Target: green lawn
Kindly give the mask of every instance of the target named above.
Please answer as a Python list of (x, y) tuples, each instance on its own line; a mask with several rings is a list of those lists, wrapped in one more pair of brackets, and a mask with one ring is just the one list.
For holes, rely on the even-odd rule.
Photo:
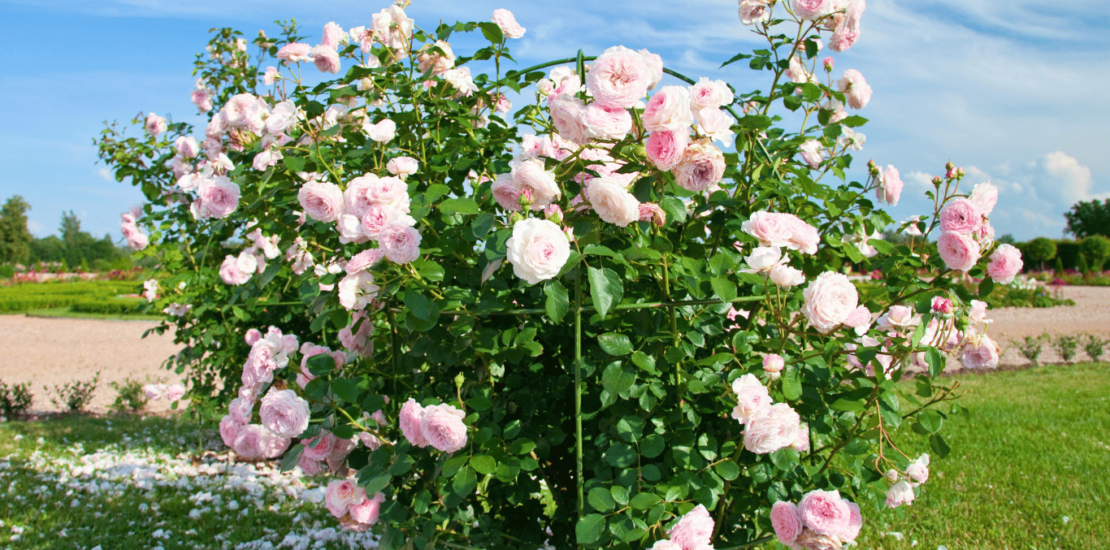
[(38, 309), (25, 312), (26, 315), (34, 317), (87, 319), (98, 320), (152, 321), (157, 321), (166, 317), (164, 315), (128, 314), (112, 314), (90, 313), (72, 311), (69, 307), (64, 308), (60, 308)]

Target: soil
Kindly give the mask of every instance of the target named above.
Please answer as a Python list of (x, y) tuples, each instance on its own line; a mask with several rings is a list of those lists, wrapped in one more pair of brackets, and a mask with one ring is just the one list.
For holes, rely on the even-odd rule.
[[(145, 383), (173, 383), (181, 381), (181, 377), (160, 367), (167, 357), (178, 352), (181, 346), (173, 344), (172, 330), (161, 336), (154, 334), (141, 338), (143, 332), (158, 325), (148, 321), (110, 321), (28, 317), (23, 315), (0, 315), (0, 379), (8, 384), (30, 382), (35, 398), (32, 411), (45, 412), (59, 410), (50, 401), (54, 384), (91, 379), (99, 370), (100, 381), (88, 411), (105, 412), (117, 395), (110, 383), (132, 378)], [(1072, 286), (1059, 288), (1061, 296), (1075, 301), (1077, 305), (1048, 308), (1004, 308), (990, 311), (989, 316), (994, 320), (987, 332), (1003, 349), (1001, 365), (1018, 367), (1029, 364), (1011, 340), (1029, 336), (1091, 333), (1110, 341), (1110, 287), (1084, 287)], [(1045, 343), (1039, 361), (1043, 363), (1061, 363), (1062, 359), (1051, 343)], [(163, 400), (149, 403), (145, 411), (155, 413), (169, 411), (169, 403)], [(1081, 347), (1073, 361), (1089, 359)], [(958, 370), (958, 361), (949, 361), (949, 371)], [(1102, 360), (1110, 358), (1109, 344)]]

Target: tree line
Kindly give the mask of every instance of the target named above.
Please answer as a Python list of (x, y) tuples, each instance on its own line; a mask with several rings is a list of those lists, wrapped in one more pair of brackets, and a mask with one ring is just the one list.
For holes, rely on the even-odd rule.
[(73, 211), (63, 212), (58, 232), (60, 236), (52, 235), (42, 238), (35, 238), (28, 229), (27, 213), (32, 207), (23, 197), (16, 195), (7, 199), (0, 211), (0, 264), (21, 264), (27, 266), (45, 263), (71, 269), (106, 271), (112, 269), (126, 269), (131, 267), (130, 250), (117, 245), (109, 234), (99, 240), (81, 228), (81, 222)]

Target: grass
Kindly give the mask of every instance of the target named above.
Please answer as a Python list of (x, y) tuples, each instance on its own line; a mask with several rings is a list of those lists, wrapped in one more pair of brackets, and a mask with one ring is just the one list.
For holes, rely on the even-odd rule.
[(6, 488), (7, 499), (0, 499), (0, 532), (6, 549), (95, 548), (210, 548), (251, 550), (298, 539), (313, 548), (358, 548), (370, 540), (368, 534), (342, 533), (322, 503), (323, 491), (317, 486), (325, 478), (298, 478), (273, 474), (272, 468), (225, 464), (218, 454), (203, 451), (222, 447), (212, 430), (175, 418), (140, 417), (131, 415), (103, 418), (69, 415), (42, 421), (0, 423), (0, 488)]
[(157, 321), (163, 319), (165, 315), (127, 314), (107, 314), (76, 312), (68, 308), (58, 308), (38, 309), (25, 312), (26, 316), (52, 318), (68, 318), (81, 319), (104, 320), (145, 321)]
[[(1110, 476), (1105, 475), (1110, 464), (1110, 363), (1085, 363), (1064, 366), (1046, 366), (1019, 371), (959, 376), (962, 390), (967, 393), (958, 402), (970, 410), (969, 418), (951, 418), (943, 430), (953, 450), (948, 459), (933, 459), (930, 478), (912, 505), (867, 518), (859, 542), (861, 548), (908, 549), (915, 540), (919, 549), (1042, 549), (1101, 548), (1110, 537)], [(903, 440), (914, 439), (907, 426), (901, 435)], [(880, 533), (902, 533), (903, 541)]]
[(94, 319), (156, 320), (163, 317), (158, 314), (145, 314), (137, 313), (147, 304), (143, 298), (123, 296), (138, 292), (141, 288), (139, 283), (132, 281), (59, 281), (42, 283), (26, 283), (0, 287), (0, 313), (29, 313), (37, 316)]

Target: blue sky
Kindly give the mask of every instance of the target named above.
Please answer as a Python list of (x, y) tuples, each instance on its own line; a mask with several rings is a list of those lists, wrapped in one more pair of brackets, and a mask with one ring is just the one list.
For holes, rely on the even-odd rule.
[[(1026, 0), (869, 0), (860, 41), (849, 51), (835, 55), (834, 78), (848, 68), (860, 70), (875, 91), (870, 104), (858, 114), (869, 118), (866, 147), (855, 157), (898, 167), (907, 185), (901, 203), (890, 211), (898, 220), (927, 209), (924, 189), (949, 158), (969, 172), (969, 184), (990, 180), (1002, 190), (993, 218), (998, 234), (1010, 233), (1021, 240), (1043, 235), (1059, 238), (1064, 230), (1063, 213), (1076, 201), (1110, 196), (1110, 19), (1110, 1), (1073, 0), (1051, 4)], [(8, 52), (0, 78), (0, 103), (8, 108), (0, 121), (0, 201), (18, 193), (30, 202), (30, 228), (38, 237), (56, 233), (62, 212), (73, 210), (91, 234), (119, 239), (118, 215), (143, 199), (136, 189), (108, 178), (92, 144), (106, 119), (126, 122), (141, 111), (153, 111), (180, 121), (201, 122), (188, 98), (194, 54), (204, 48), (210, 27), (232, 26), (252, 37), (259, 29), (276, 32), (273, 20), (295, 18), (312, 40), (318, 40), (322, 25), (333, 20), (345, 28), (369, 24), (371, 15), (389, 4), (383, 0), (334, 1), (324, 4), (287, 0), (189, 0), (12, 0), (0, 2), (0, 51)], [(766, 73), (754, 74), (743, 63), (717, 71), (721, 62), (738, 52), (750, 50), (759, 39), (738, 21), (735, 0), (646, 1), (642, 0), (567, 0), (559, 4), (504, 0), (416, 0), (407, 11), (421, 26), (432, 29), (439, 20), (487, 20), (495, 8), (509, 8), (528, 32), (510, 45), (521, 66), (574, 54), (579, 47), (591, 55), (617, 44), (661, 54), (666, 66), (691, 76), (724, 79), (740, 90), (767, 86)]]

